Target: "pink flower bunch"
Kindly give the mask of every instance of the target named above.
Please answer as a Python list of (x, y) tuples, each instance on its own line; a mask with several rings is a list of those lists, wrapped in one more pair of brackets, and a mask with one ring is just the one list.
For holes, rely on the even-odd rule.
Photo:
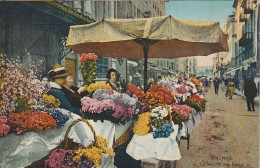
[(66, 163), (63, 162), (67, 160), (69, 161), (70, 159), (72, 163), (72, 158), (68, 156), (72, 155), (72, 151), (70, 150), (60, 149), (56, 149), (52, 151), (50, 156), (48, 160), (45, 160), (45, 166), (53, 168), (58, 168), (65, 167), (67, 166)]
[(100, 100), (100, 101), (96, 99), (92, 99), (88, 97), (85, 97), (81, 99), (82, 107), (82, 111), (84, 112), (93, 113), (97, 113), (99, 114), (103, 112), (103, 111), (110, 110), (115, 110), (115, 105), (113, 101), (111, 100), (106, 99), (104, 100)]
[(86, 54), (87, 53), (82, 53), (80, 58), (79, 61), (81, 63), (86, 61), (89, 60), (97, 61), (98, 60), (98, 56), (94, 53), (90, 53)]
[(190, 114), (192, 113), (193, 109), (186, 105), (173, 105), (172, 107), (172, 111), (178, 114), (182, 117), (186, 119), (188, 119)]
[(183, 94), (187, 93), (188, 92), (186, 88), (183, 86), (179, 86), (181, 87), (177, 87), (176, 90), (178, 93)]
[(112, 116), (117, 119), (118, 119), (122, 122), (124, 122), (133, 118), (134, 114), (134, 109), (131, 107), (126, 105), (119, 102), (117, 103), (116, 104), (115, 108), (115, 112)]
[(6, 125), (7, 121), (7, 117), (4, 115), (0, 115), (0, 136), (3, 136), (7, 134), (10, 130), (10, 126)]

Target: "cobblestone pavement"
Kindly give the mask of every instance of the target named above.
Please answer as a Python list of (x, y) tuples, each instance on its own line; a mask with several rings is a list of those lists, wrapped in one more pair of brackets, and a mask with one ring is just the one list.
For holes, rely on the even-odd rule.
[(234, 94), (232, 101), (224, 96), (224, 92), (220, 88), (218, 96), (214, 94), (214, 88), (210, 87), (206, 95), (207, 104), (206, 111), (202, 115), (202, 121), (195, 129), (191, 135), (190, 144), (190, 149), (187, 151), (187, 142), (184, 140), (181, 141), (180, 148), (182, 159), (177, 162), (177, 168), (229, 168), (259, 168), (259, 105), (256, 105), (255, 112), (247, 112), (246, 100), (242, 97)]

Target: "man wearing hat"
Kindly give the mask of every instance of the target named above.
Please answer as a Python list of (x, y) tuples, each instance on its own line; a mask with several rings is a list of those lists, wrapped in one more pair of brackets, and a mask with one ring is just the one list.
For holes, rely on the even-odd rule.
[(59, 99), (60, 103), (60, 108), (64, 108), (65, 109), (81, 116), (81, 112), (80, 107), (76, 106), (73, 106), (66, 95), (65, 94), (63, 90), (65, 79), (70, 75), (65, 69), (62, 65), (58, 64), (54, 64), (50, 69), (50, 70), (48, 73), (49, 77), (51, 81), (50, 84), (50, 88), (47, 94), (49, 95), (53, 95), (55, 98)]
[(257, 90), (256, 85), (253, 80), (252, 76), (248, 76), (247, 80), (245, 82), (244, 90), (244, 94), (247, 100), (247, 103), (248, 111), (255, 111), (254, 104), (254, 99), (257, 95)]
[(136, 85), (134, 86), (141, 88), (139, 89), (143, 89), (141, 83), (141, 75), (137, 72), (134, 76), (133, 80), (132, 80), (131, 84)]

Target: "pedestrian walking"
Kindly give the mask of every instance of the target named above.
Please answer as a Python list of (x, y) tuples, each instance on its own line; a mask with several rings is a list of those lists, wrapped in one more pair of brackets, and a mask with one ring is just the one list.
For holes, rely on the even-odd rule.
[(254, 106), (254, 99), (257, 95), (257, 90), (256, 85), (250, 76), (245, 82), (244, 93), (244, 94), (247, 99), (247, 103), (248, 111), (251, 111), (252, 108), (252, 111), (255, 111)]
[(234, 94), (235, 83), (231, 80), (233, 79), (229, 79), (229, 81), (227, 85), (229, 99), (232, 99), (232, 97)]
[(220, 79), (219, 80), (216, 76), (213, 81), (214, 88), (215, 90), (215, 94), (218, 94), (219, 86), (221, 82)]

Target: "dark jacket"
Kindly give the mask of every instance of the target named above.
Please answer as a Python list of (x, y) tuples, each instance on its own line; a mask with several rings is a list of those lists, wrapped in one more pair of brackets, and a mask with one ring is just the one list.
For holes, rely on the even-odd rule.
[(217, 87), (220, 85), (221, 81), (218, 79), (214, 79), (213, 82), (214, 86)]
[(81, 116), (81, 111), (79, 107), (75, 106), (72, 105), (69, 100), (66, 96), (64, 92), (63, 93), (62, 89), (56, 88), (51, 87), (48, 92), (47, 94), (49, 95), (53, 95), (55, 98), (59, 99), (60, 103), (60, 108), (64, 108), (65, 109)]
[(69, 89), (65, 87), (62, 87), (62, 90), (72, 106), (77, 106), (75, 107), (81, 108), (81, 98), (78, 92), (77, 93), (78, 88), (74, 87), (72, 87)]
[(251, 99), (257, 96), (257, 92), (256, 83), (255, 85), (254, 81), (250, 80), (248, 80), (245, 82), (244, 91), (244, 95), (248, 98), (246, 99)]

